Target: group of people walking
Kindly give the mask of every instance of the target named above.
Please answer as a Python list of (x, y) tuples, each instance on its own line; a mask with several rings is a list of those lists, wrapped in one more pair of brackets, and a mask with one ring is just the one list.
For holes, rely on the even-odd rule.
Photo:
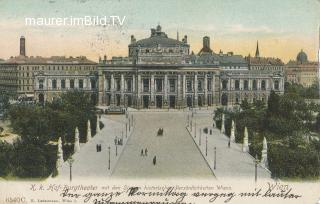
[[(140, 156), (148, 156), (148, 150), (146, 147), (145, 149), (141, 149), (141, 153)], [(153, 165), (156, 165), (156, 156), (154, 156), (153, 159)]]

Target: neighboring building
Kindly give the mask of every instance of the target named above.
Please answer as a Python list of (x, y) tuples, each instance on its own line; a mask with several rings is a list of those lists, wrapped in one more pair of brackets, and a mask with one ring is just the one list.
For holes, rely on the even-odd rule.
[(67, 58), (63, 57), (53, 57), (49, 58), (42, 58), (43, 62), (40, 64), (39, 69), (34, 72), (34, 89), (35, 99), (40, 102), (47, 101), (51, 101), (59, 96), (63, 92), (76, 89), (84, 91), (89, 92), (94, 103), (97, 103), (97, 95), (98, 73), (96, 70), (97, 67), (95, 62), (89, 60), (84, 57), (79, 57), (75, 58), (71, 57)]
[(296, 83), (300, 84), (306, 87), (308, 87), (312, 85), (317, 83), (317, 81), (318, 63), (309, 61), (307, 55), (302, 49), (298, 54), (296, 58), (296, 60), (290, 60), (286, 65), (285, 72), (286, 80), (287, 82)]
[(94, 93), (92, 98), (96, 97), (97, 89), (97, 67), (95, 62), (89, 60), (84, 57), (68, 57), (70, 58), (55, 56), (47, 58), (43, 57), (29, 57), (25, 55), (25, 38), (21, 36), (20, 43), (20, 55), (16, 57), (12, 57), (4, 62), (0, 62), (0, 90), (11, 93), (14, 98), (27, 97), (42, 102), (46, 100), (50, 101), (60, 93), (72, 89), (80, 89)]
[(254, 67), (253, 64), (248, 63), (245, 58), (239, 55), (235, 55), (231, 52), (224, 54), (221, 50), (218, 54), (213, 52), (210, 46), (210, 37), (203, 37), (203, 47), (196, 56), (192, 51), (189, 55), (190, 46), (187, 42), (187, 35), (182, 40), (169, 38), (165, 33), (161, 31), (161, 26), (158, 25), (156, 29), (151, 29), (151, 37), (137, 41), (132, 35), (129, 47), (129, 57), (120, 58), (122, 57), (100, 60), (99, 69), (99, 104), (104, 105), (111, 105), (140, 108), (177, 108), (221, 105), (233, 105), (239, 103), (245, 99), (251, 102), (255, 100), (260, 100), (267, 101), (269, 94), (272, 89), (281, 94), (284, 90), (284, 80), (281, 65), (270, 66), (277, 71), (267, 69), (261, 70), (253, 68), (249, 70), (249, 66)]

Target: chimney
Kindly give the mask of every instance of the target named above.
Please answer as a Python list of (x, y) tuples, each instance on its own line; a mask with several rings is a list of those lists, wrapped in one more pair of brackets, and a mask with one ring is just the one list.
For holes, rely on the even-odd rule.
[(26, 37), (22, 36), (20, 38), (20, 55), (22, 56), (26, 56), (25, 45), (25, 38)]
[(187, 35), (185, 35), (184, 38), (184, 43), (187, 44)]

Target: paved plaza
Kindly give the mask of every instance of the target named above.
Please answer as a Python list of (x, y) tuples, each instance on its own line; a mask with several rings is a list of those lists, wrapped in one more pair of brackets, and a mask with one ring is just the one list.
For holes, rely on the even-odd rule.
[[(221, 134), (219, 130), (212, 127), (213, 110), (199, 110), (191, 116), (191, 112), (174, 110), (170, 111), (159, 111), (155, 110), (141, 111), (136, 111), (131, 109), (128, 115), (103, 115), (101, 119), (105, 126), (98, 135), (94, 136), (89, 142), (81, 145), (80, 152), (73, 154), (74, 161), (72, 165), (72, 175), (73, 179), (94, 177), (115, 178), (201, 178), (219, 179), (235, 177), (253, 179), (255, 174), (253, 158), (247, 153), (242, 152), (241, 148), (241, 144), (232, 143), (230, 148), (228, 148), (228, 139), (225, 135)], [(60, 169), (58, 178), (68, 179), (70, 174), (70, 166), (66, 161)], [(258, 165), (258, 178), (270, 178), (270, 172)], [(115, 136), (121, 137), (123, 131), (124, 144), (117, 147), (117, 156), (116, 153), (116, 147), (114, 142)], [(199, 140), (200, 130), (206, 127), (211, 128), (212, 134), (201, 134), (201, 143)], [(216, 168), (214, 168), (214, 147), (217, 147), (216, 156)], [(101, 152), (96, 151), (96, 144), (101, 144), (102, 148)], [(193, 130), (188, 123), (188, 118), (193, 121)], [(163, 135), (157, 135), (159, 128), (163, 128)], [(132, 123), (132, 117), (134, 122), (129, 131), (129, 122)], [(109, 155), (108, 148), (110, 145), (110, 169), (109, 166)], [(141, 149), (144, 153), (147, 148), (147, 155), (141, 155)], [(195, 122), (197, 129), (197, 134), (195, 137)], [(128, 128), (126, 138), (126, 123)]]
[[(129, 140), (126, 147), (112, 176), (115, 177), (142, 177), (146, 178), (151, 177), (189, 177), (194, 178), (204, 177), (215, 178), (212, 172), (189, 135), (185, 127), (186, 125), (186, 112), (176, 112), (138, 112), (134, 113), (135, 123), (135, 129), (133, 135)], [(146, 148), (148, 149), (148, 156), (141, 156), (141, 150)], [(157, 136), (157, 132), (159, 128), (163, 128), (164, 132), (163, 136)], [(156, 165), (153, 165), (153, 159), (156, 155)]]

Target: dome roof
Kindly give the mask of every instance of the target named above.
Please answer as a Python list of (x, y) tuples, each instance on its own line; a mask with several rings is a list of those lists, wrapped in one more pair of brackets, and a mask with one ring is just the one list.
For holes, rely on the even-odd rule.
[(308, 58), (306, 53), (302, 50), (298, 53), (297, 57), (297, 61), (301, 63), (304, 63), (308, 61)]
[(140, 40), (139, 40), (131, 45), (134, 45), (144, 47), (155, 47), (159, 45), (162, 47), (178, 47), (179, 45), (181, 46), (185, 46), (187, 45), (182, 42), (177, 40), (162, 36), (156, 36), (148, 38)]

